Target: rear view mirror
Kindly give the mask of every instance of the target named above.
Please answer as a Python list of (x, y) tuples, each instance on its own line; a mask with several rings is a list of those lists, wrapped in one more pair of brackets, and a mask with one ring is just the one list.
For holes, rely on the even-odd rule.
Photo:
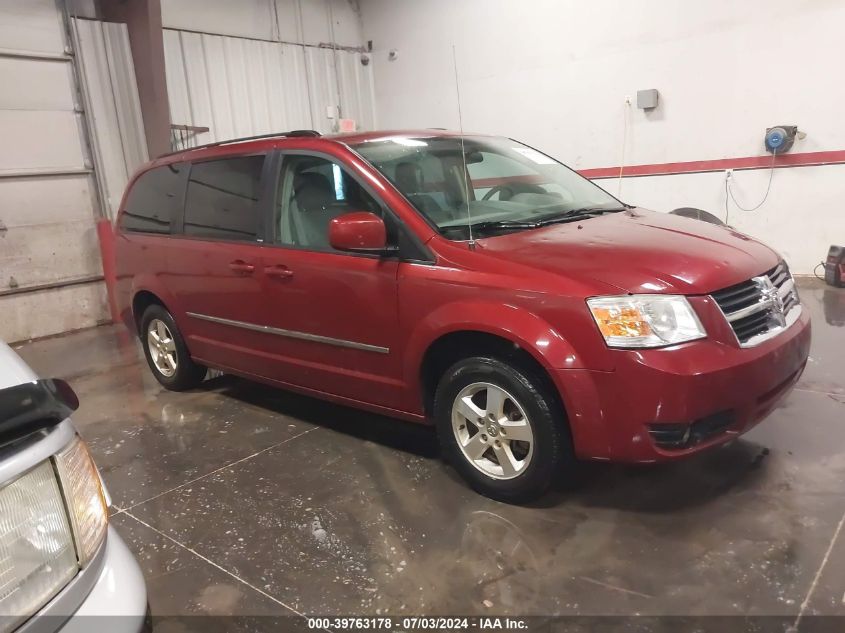
[(329, 242), (332, 247), (342, 251), (386, 255), (396, 252), (396, 247), (387, 246), (387, 239), (386, 228), (383, 220), (371, 212), (357, 211), (344, 214), (331, 220), (329, 227)]

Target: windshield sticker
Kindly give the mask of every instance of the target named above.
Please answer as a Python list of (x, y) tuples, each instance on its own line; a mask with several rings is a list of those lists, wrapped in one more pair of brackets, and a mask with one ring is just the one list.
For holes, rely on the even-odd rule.
[(556, 161), (545, 155), (533, 149), (525, 147), (514, 147), (512, 149), (532, 161), (537, 164), (555, 164)]

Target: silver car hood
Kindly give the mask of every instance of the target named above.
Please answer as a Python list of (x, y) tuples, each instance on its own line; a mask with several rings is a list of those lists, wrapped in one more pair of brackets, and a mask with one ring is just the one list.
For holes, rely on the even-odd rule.
[(0, 389), (38, 380), (38, 377), (28, 365), (21, 359), (19, 355), (4, 342), (0, 341)]

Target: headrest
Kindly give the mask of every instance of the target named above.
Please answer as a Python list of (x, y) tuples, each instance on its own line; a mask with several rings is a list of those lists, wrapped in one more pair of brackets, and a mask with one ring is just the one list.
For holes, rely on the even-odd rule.
[(395, 176), (397, 186), (405, 193), (418, 193), (422, 191), (422, 183), (423, 179), (421, 167), (417, 163), (409, 162), (403, 162), (396, 165)]

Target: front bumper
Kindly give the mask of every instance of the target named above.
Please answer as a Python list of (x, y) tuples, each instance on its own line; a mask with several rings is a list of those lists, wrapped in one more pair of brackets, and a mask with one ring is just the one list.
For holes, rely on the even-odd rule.
[(134, 557), (113, 527), (109, 526), (107, 536), (99, 552), (87, 567), (83, 570), (37, 614), (18, 629), (17, 633), (90, 633), (96, 631), (107, 631), (111, 633), (139, 633), (143, 628), (147, 605), (147, 595), (143, 575)]
[[(756, 347), (744, 349), (730, 342), (708, 339), (664, 349), (615, 351), (615, 371), (560, 370), (554, 376), (566, 406), (576, 452), (579, 457), (628, 462), (650, 462), (676, 459), (727, 441), (747, 431), (769, 414), (800, 378), (809, 354), (811, 331), (809, 313), (805, 308), (795, 324), (778, 336)], [(661, 429), (671, 430), (694, 424), (705, 426), (715, 419), (729, 422), (718, 427), (718, 432), (707, 435), (697, 441), (695, 437), (680, 448), (666, 448), (655, 441)]]

